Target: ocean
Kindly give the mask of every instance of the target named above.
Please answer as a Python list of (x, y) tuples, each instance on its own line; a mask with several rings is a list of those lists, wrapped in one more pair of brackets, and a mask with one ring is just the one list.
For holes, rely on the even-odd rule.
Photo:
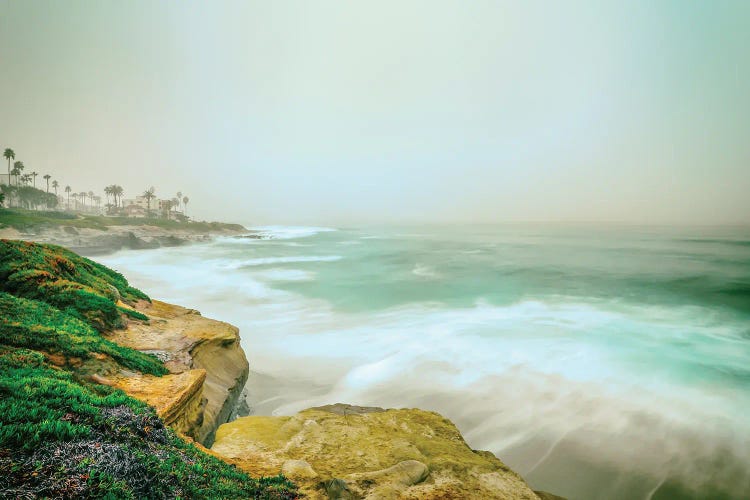
[(251, 367), (248, 402), (255, 414), (291, 414), (308, 407), (339, 402), (380, 407), (416, 407), (438, 411), (455, 422), (472, 448), (491, 450), (535, 487), (574, 499), (750, 498), (750, 228), (511, 224), (487, 226), (343, 227), (257, 227), (254, 238), (225, 237), (206, 244), (141, 251), (124, 251), (96, 259), (118, 270), (153, 297), (201, 310), (202, 314), (238, 325)]

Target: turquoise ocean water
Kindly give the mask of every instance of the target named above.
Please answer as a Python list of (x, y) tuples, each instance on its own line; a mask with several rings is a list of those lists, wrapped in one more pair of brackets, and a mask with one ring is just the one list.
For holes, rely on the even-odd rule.
[(223, 238), (208, 244), (143, 251), (125, 251), (98, 259), (122, 272), (152, 296), (201, 310), (204, 314), (238, 325), (253, 373), (248, 390), (252, 411), (261, 414), (289, 414), (307, 407), (337, 402), (388, 407), (418, 407), (438, 411), (455, 421), (472, 447), (491, 450), (535, 487), (574, 499), (750, 498), (750, 230), (746, 228), (686, 228), (618, 226), (506, 225), (340, 228), (256, 227), (255, 238)]

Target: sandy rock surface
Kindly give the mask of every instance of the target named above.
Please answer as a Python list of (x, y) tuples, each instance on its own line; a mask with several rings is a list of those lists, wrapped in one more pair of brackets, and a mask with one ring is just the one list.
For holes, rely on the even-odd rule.
[(344, 498), (389, 499), (517, 499), (539, 500), (539, 496), (516, 474), (491, 453), (471, 450), (453, 423), (438, 414), (417, 409), (388, 409), (355, 407), (347, 405), (332, 405), (305, 410), (293, 416), (274, 417), (256, 416), (243, 417), (219, 427), (212, 450), (230, 459), (243, 469), (255, 475), (274, 475), (282, 472), (299, 484), (304, 492), (312, 499)]

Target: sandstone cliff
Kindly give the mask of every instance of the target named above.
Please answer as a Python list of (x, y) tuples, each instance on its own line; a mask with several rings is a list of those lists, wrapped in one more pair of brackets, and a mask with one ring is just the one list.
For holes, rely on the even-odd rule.
[(132, 396), (151, 404), (168, 425), (204, 444), (210, 445), (217, 427), (228, 419), (246, 382), (249, 368), (246, 356), (240, 345), (238, 329), (226, 323), (202, 317), (197, 311), (157, 301), (150, 303), (143, 301), (136, 305), (135, 309), (149, 317), (149, 323), (133, 321), (123, 330), (116, 330), (107, 334), (107, 338), (119, 344), (155, 355), (164, 362), (170, 374), (158, 377), (130, 372), (122, 372), (100, 381), (120, 388)]
[(551, 498), (538, 495), (515, 473), (490, 452), (473, 450), (468, 447), (457, 428), (448, 420), (438, 414), (417, 409), (395, 409), (365, 408), (346, 405), (334, 405), (305, 410), (292, 417), (243, 417), (219, 427), (212, 450), (224, 456), (252, 475), (273, 475), (282, 472), (300, 486), (301, 490), (313, 499), (335, 498), (346, 499), (528, 499)]

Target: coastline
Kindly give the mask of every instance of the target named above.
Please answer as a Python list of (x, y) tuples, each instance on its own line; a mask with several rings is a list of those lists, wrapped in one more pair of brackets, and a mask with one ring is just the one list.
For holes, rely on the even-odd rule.
[[(438, 234), (397, 227), (390, 229), (355, 228), (330, 231), (277, 228), (257, 241), (221, 237), (216, 243), (143, 252), (125, 252), (101, 261), (128, 274), (140, 287), (174, 303), (185, 303), (238, 326), (251, 363), (250, 405), (255, 414), (292, 416), (308, 408), (340, 402), (387, 408), (412, 407), (435, 411), (452, 419), (472, 448), (491, 450), (534, 485), (568, 497), (594, 499), (602, 491), (610, 498), (645, 498), (658, 488), (653, 498), (744, 498), (745, 484), (742, 419), (718, 429), (704, 423), (729, 414), (719, 403), (698, 409), (701, 393), (689, 384), (672, 384), (669, 392), (642, 379), (654, 372), (626, 370), (621, 348), (670, 339), (671, 327), (699, 340), (712, 331), (710, 323), (694, 313), (715, 309), (692, 299), (689, 310), (674, 303), (674, 287), (649, 284), (639, 287), (657, 299), (648, 307), (606, 301), (607, 293), (622, 292), (620, 268), (600, 272), (605, 285), (561, 264), (570, 234), (533, 241), (538, 251), (527, 257), (503, 249), (528, 242), (516, 228), (498, 228), (491, 239), (451, 226)], [(559, 291), (523, 268), (527, 260), (549, 264), (604, 299), (579, 302), (548, 295)], [(709, 243), (683, 244), (679, 234), (655, 238), (657, 252), (637, 261), (662, 264), (663, 246), (700, 254)], [(488, 297), (486, 301), (462, 302), (448, 286), (462, 284), (467, 272), (491, 276), (471, 283), (471, 295)], [(516, 290), (535, 285), (529, 293), (535, 300), (510, 298), (506, 304), (490, 295), (501, 287)], [(586, 239), (573, 232), (583, 254), (606, 257)], [(729, 333), (747, 324), (729, 312), (720, 316)], [(599, 328), (603, 322), (620, 334), (612, 347), (595, 342), (611, 337)], [(487, 270), (509, 269), (519, 272), (497, 282)], [(565, 361), (577, 353), (591, 361), (584, 368)], [(624, 250), (642, 233), (621, 235)], [(408, 292), (407, 305), (391, 304), (401, 291)], [(738, 353), (714, 364), (723, 367), (742, 357)], [(415, 262), (433, 273), (414, 273)], [(521, 260), (509, 266), (506, 254)], [(637, 380), (639, 392), (627, 390)], [(742, 250), (732, 243), (726, 252)], [(625, 385), (607, 384), (616, 379)]]
[[(241, 225), (225, 223), (194, 223), (172, 224), (165, 226), (154, 225), (151, 221), (111, 219), (118, 224), (107, 225), (80, 224), (89, 220), (83, 218), (70, 221), (63, 219), (52, 224), (39, 222), (24, 225), (12, 226), (0, 224), (0, 239), (22, 240), (62, 246), (80, 255), (91, 257), (109, 255), (121, 250), (140, 250), (179, 246), (195, 243), (208, 242), (219, 236), (235, 236), (246, 235), (251, 232)], [(104, 219), (105, 224), (108, 220), (97, 217), (97, 221)]]
[[(541, 492), (536, 494), (517, 473), (512, 471), (489, 452), (470, 450), (453, 424), (441, 415), (416, 409), (389, 410), (360, 408), (347, 405), (305, 410), (297, 420), (301, 430), (318, 430), (311, 434), (284, 431), (288, 417), (238, 417), (236, 410), (249, 373), (248, 359), (240, 346), (239, 330), (232, 325), (203, 317), (197, 311), (153, 300), (125, 298), (124, 292), (142, 294), (122, 281), (119, 292), (110, 297), (122, 314), (113, 317), (115, 328), (107, 327), (101, 336), (107, 341), (158, 359), (166, 369), (166, 374), (148, 374), (125, 368), (107, 356), (95, 352), (82, 353), (89, 361), (53, 349), (42, 352), (51, 366), (83, 376), (86, 384), (116, 388), (155, 408), (157, 415), (189, 443), (212, 446), (215, 433), (219, 438), (214, 450), (198, 446), (200, 450), (237, 466), (255, 478), (289, 477), (309, 498), (443, 498), (447, 495), (504, 499), (560, 498)], [(286, 451), (275, 459), (272, 452), (260, 454), (268, 460), (265, 464), (258, 462), (257, 447), (271, 446), (279, 440), (244, 439), (241, 435), (260, 420), (277, 419), (283, 434), (301, 447), (295, 452)], [(25, 252), (62, 252), (66, 259), (62, 269), (76, 269), (76, 273), (89, 266), (85, 260), (57, 247), (3, 240), (4, 244)], [(358, 433), (371, 437), (355, 446), (348, 434), (359, 414)], [(105, 290), (95, 283), (81, 282), (81, 286)], [(45, 279), (59, 280), (64, 278), (51, 273)], [(395, 435), (390, 428), (403, 430), (405, 434)], [(22, 264), (34, 268), (33, 260)], [(124, 329), (115, 325), (124, 320)], [(308, 460), (316, 465), (313, 472)], [(6, 249), (5, 266), (9, 263)]]

